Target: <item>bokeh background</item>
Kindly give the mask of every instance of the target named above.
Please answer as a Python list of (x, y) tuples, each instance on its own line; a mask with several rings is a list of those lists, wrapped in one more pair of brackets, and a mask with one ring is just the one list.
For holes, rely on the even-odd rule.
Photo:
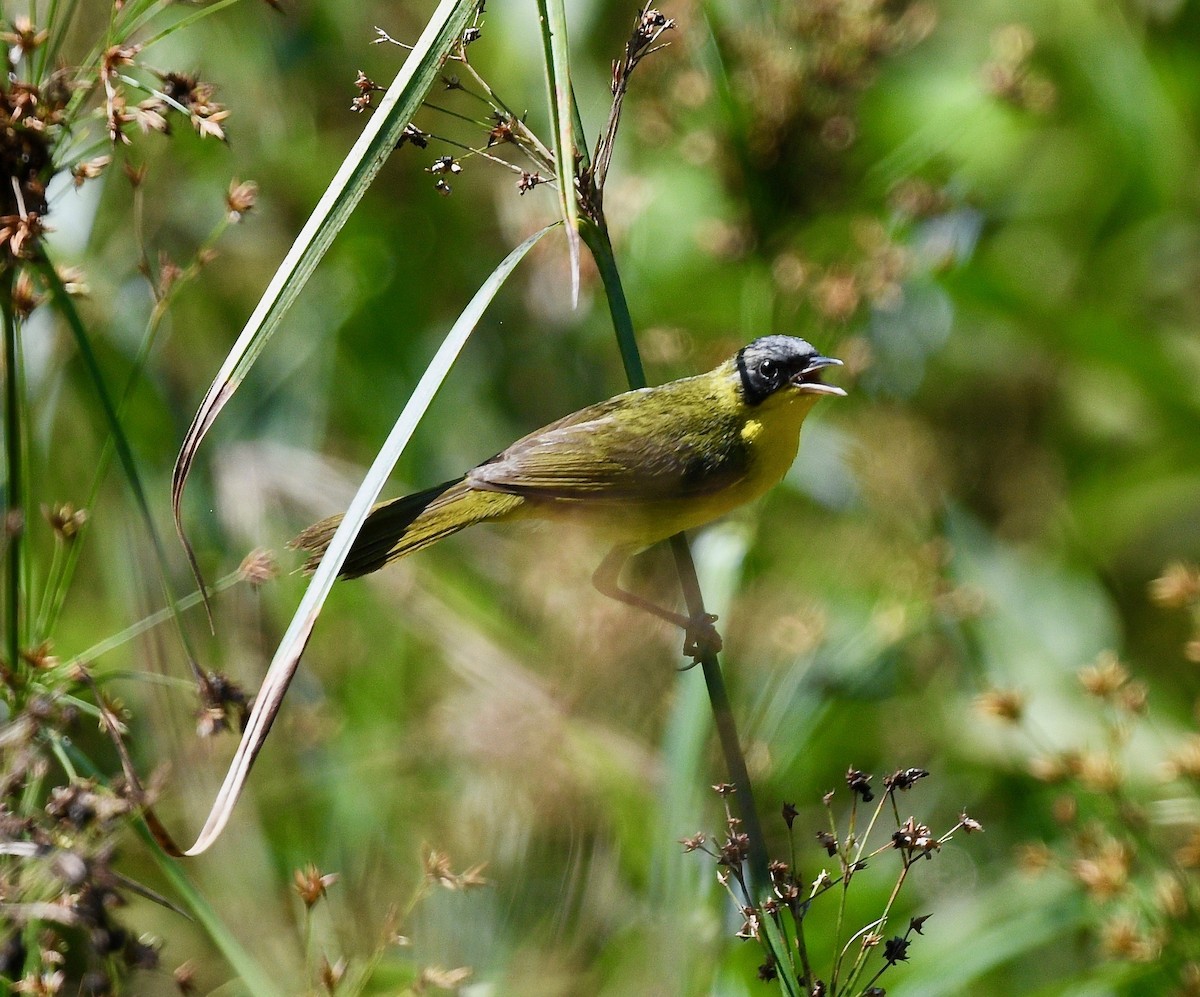
[[(702, 582), (725, 636), (724, 665), (773, 855), (789, 855), (781, 804), (795, 802), (798, 865), (811, 880), (829, 861), (813, 833), (850, 810), (845, 769), (931, 771), (899, 803), (940, 834), (967, 812), (987, 830), (955, 837), (907, 881), (888, 934), (932, 912), (910, 956), (879, 981), (891, 995), (1200, 994), (1196, 713), (1200, 536), (1200, 6), (1187, 0), (679, 1), (661, 7), (679, 25), (634, 77), (605, 205), (651, 380), (703, 371), (764, 332), (798, 333), (843, 361), (848, 398), (822, 402), (808, 422), (796, 467), (770, 496), (696, 538)], [(722, 805), (708, 787), (725, 778), (699, 671), (677, 671), (679, 634), (596, 595), (588, 581), (600, 551), (557, 529), (472, 530), (371, 579), (337, 586), (228, 832), (184, 872), (285, 992), (318, 992), (322, 954), (375, 994), (395, 992), (422, 967), (470, 967), (472, 995), (769, 993), (709, 857), (683, 853), (679, 838), (722, 830)], [(203, 662), (255, 689), (305, 585), (285, 541), (314, 519), (341, 510), (450, 323), (511, 247), (556, 214), (550, 187), (519, 195), (514, 173), (472, 157), (441, 197), (427, 168), (452, 146), (397, 151), (202, 450), (184, 513), (208, 578), (225, 576), (254, 547), (276, 550), (283, 574), (263, 587), (234, 586), (216, 599), (216, 637), (193, 619)], [(431, 5), (295, 0), (280, 12), (240, 2), (155, 47), (147, 64), (201, 73), (230, 111), (225, 145), (188, 132), (140, 138), (124, 156), (147, 170), (137, 201), (122, 170), (58, 197), (51, 220), (58, 254), (85, 267), (91, 292), (84, 306), (114, 379), (127, 369), (152, 305), (137, 253), (189, 261), (221, 217), (231, 177), (258, 182), (259, 202), (177, 300), (127, 422), (166, 532), (170, 467), (192, 412), (288, 246), (364, 123), (350, 108), (356, 71), (387, 85), (405, 54), (373, 33), (414, 40)], [(573, 308), (564, 239), (539, 244), (489, 310), (396, 471), (394, 493), (454, 476), (535, 427), (625, 387), (602, 292), (591, 268)], [(201, 823), (234, 739), (196, 740), (191, 696), (153, 677), (187, 674), (167, 628), (97, 658), (95, 669), (129, 705), (137, 763), (146, 771), (167, 765), (160, 812), (182, 838)], [(75, 654), (158, 607), (161, 597), (128, 494), (115, 474), (100, 499), (55, 648)], [(46, 317), (26, 337), (45, 501), (80, 499), (104, 436), (66, 335)], [(470, 58), (497, 92), (545, 137), (545, 89), (534, 3), (492, 3)], [(585, 122), (594, 135), (607, 113), (609, 69), (637, 14), (629, 2), (569, 0), (573, 72)], [(203, 927), (139, 900), (122, 921), (164, 939), (163, 970), (137, 976), (136, 993), (173, 993), (169, 968), (190, 960), (200, 991), (236, 992), (231, 969)], [(848, 892), (851, 931), (878, 916), (896, 879), (898, 857), (884, 851)], [(460, 869), (486, 862), (484, 889), (432, 892), (408, 911), (431, 847)], [(292, 873), (308, 864), (340, 877), (310, 913), (295, 892)], [(169, 894), (171, 886), (132, 835), (122, 846), (121, 869)], [(478, 146), (485, 130), (428, 108), (417, 123), (435, 134)], [(809, 914), (813, 959), (831, 964), (834, 898)], [(651, 552), (636, 573), (643, 591), (673, 592), (669, 562)], [(487, 110), (467, 93), (440, 92), (430, 101), (476, 118)], [(79, 732), (101, 759), (105, 738)]]

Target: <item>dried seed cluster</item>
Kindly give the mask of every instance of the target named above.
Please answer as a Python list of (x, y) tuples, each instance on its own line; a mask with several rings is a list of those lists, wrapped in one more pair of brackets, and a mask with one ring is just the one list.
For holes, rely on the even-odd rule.
[[(896, 797), (930, 774), (919, 768), (900, 769), (883, 778), (884, 793), (877, 798), (871, 786), (873, 776), (851, 766), (844, 778), (853, 800), (846, 830), (839, 833), (832, 808), (836, 794), (832, 790), (821, 799), (826, 824), (812, 832), (826, 858), (837, 860), (833, 870), (822, 868), (812, 879), (801, 875), (794, 831), (802, 813), (794, 803), (785, 803), (780, 813), (789, 833), (790, 859), (771, 861), (766, 871), (769, 889), (757, 895), (745, 868), (751, 845), (740, 820), (729, 806), (734, 789), (729, 783), (713, 786), (725, 807), (725, 831), (716, 839), (700, 833), (680, 841), (686, 852), (702, 851), (716, 860), (719, 880), (733, 900), (743, 919), (735, 937), (759, 942), (766, 956), (757, 973), (762, 981), (776, 980), (782, 970), (795, 979), (810, 997), (830, 997), (885, 993), (877, 984), (885, 971), (908, 958), (913, 934), (920, 935), (928, 915), (912, 918), (904, 933), (887, 938), (884, 933), (896, 899), (913, 865), (920, 859), (931, 860), (954, 834), (982, 832), (982, 826), (964, 812), (951, 830), (939, 836), (913, 816), (901, 821)], [(861, 931), (849, 935), (832, 897), (847, 892), (854, 878), (868, 868), (872, 860), (890, 850), (901, 856), (897, 882), (882, 914)], [(804, 940), (807, 922), (815, 916), (835, 920), (837, 942), (829, 973), (818, 977), (813, 956)], [(895, 825), (889, 841), (869, 848), (868, 841), (885, 810), (890, 811)], [(860, 831), (859, 807), (875, 801), (864, 831)], [(869, 977), (869, 956), (880, 947), (881, 963)]]
[[(453, 191), (452, 179), (464, 172), (464, 164), (477, 157), (489, 161), (517, 174), (517, 191), (523, 195), (554, 176), (553, 156), (547, 147), (525, 124), (524, 116), (513, 112), (478, 73), (468, 58), (467, 48), (484, 37), (485, 2), (478, 2), (472, 24), (466, 28), (450, 61), (456, 66), (457, 72), (443, 74), (441, 81), (443, 94), (461, 94), (466, 103), (465, 111), (428, 99), (425, 104), (428, 111), (451, 123), (464, 122), (475, 127), (474, 131), (463, 138), (424, 129), (411, 122), (406, 126), (397, 143), (398, 149), (408, 144), (424, 151), (433, 140), (454, 149), (457, 153), (435, 157), (425, 171), (433, 177), (433, 190), (441, 196), (449, 196)], [(349, 108), (357, 114), (371, 109), (374, 95), (385, 90), (359, 69), (354, 84), (355, 94)], [(407, 47), (378, 27), (375, 43)], [(513, 156), (524, 162), (511, 162), (494, 150), (501, 146), (513, 146)]]

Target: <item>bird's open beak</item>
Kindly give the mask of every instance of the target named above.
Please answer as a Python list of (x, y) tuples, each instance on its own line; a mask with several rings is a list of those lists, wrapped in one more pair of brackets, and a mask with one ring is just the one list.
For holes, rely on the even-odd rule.
[(804, 393), (845, 396), (847, 392), (838, 386), (826, 384), (822, 381), (822, 372), (824, 368), (832, 366), (841, 366), (843, 362), (837, 359), (818, 355), (812, 358), (803, 370), (793, 377), (792, 383)]

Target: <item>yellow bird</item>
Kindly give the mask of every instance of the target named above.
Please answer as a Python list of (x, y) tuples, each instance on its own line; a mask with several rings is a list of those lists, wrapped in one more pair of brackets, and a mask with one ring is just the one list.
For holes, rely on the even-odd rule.
[[(799, 338), (777, 335), (756, 339), (712, 371), (653, 387), (633, 390), (585, 408), (528, 435), (459, 478), (374, 506), (341, 568), (340, 577), (357, 578), (479, 522), (566, 518), (598, 530), (614, 546), (592, 578), (600, 592), (677, 624), (686, 631), (685, 654), (721, 647), (711, 617), (688, 619), (619, 587), (620, 570), (630, 555), (675, 534), (701, 526), (758, 497), (780, 481), (796, 457), (802, 423), (820, 396), (846, 394), (841, 388), (822, 382), (823, 369), (840, 364)], [(308, 527), (291, 544), (312, 554), (304, 567), (315, 569), (342, 518), (336, 515)]]

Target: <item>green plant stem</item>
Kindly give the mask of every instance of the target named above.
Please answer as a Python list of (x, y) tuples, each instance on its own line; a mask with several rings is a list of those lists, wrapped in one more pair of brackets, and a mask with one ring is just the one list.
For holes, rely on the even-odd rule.
[(3, 303), (5, 334), (5, 442), (7, 473), (4, 529), (7, 534), (6, 554), (8, 571), (5, 610), (8, 664), (11, 669), (18, 668), (20, 645), (20, 623), (24, 511), (22, 507), (23, 487), (21, 433), (20, 379), (18, 375), (18, 324), (12, 303), (13, 275), (11, 269), (5, 282)]
[[(837, 985), (846, 949), (852, 939), (842, 946), (842, 937), (846, 922), (849, 884), (852, 878), (856, 859), (851, 858), (849, 844), (845, 842), (839, 850), (838, 856), (843, 868), (838, 910), (835, 925), (834, 940), (838, 954), (835, 960), (830, 981), (830, 994), (837, 994)], [(857, 795), (852, 804), (846, 841), (853, 835), (856, 824), (857, 806)], [(829, 816), (832, 833), (837, 837), (836, 826), (833, 819), (831, 810), (827, 810)]]
[[(713, 712), (719, 739), (731, 780), (737, 790), (738, 808), (749, 842), (750, 902), (756, 906), (769, 887), (768, 858), (748, 770), (740, 744), (732, 709), (717, 655), (709, 652), (701, 656), (700, 663)], [(706, 612), (693, 558), (685, 536), (677, 533), (670, 541), (689, 617), (704, 618)]]
[(598, 268), (608, 301), (620, 353), (628, 382), (631, 388), (645, 387), (647, 383), (634, 332), (633, 322), (617, 268), (607, 229), (600, 223), (584, 220), (581, 224), (581, 237), (592, 253)]
[[(206, 17), (210, 16), (231, 5), (240, 2), (240, 0), (220, 0), (215, 3), (196, 11), (163, 29), (145, 41), (141, 43), (144, 50), (161, 41), (173, 33), (190, 27), (196, 22)], [(143, 22), (135, 26), (138, 28), (142, 27)], [(151, 16), (158, 12), (150, 11)]]
[[(93, 645), (67, 662), (67, 667), (91, 664), (97, 658), (121, 646), (143, 633), (171, 620), (173, 615), (170, 607), (164, 607), (113, 635)], [(241, 570), (234, 570), (219, 580), (210, 587), (210, 594), (216, 594), (243, 580)], [(201, 604), (203, 600), (202, 594), (197, 590), (179, 599), (177, 604), (179, 610), (187, 610)]]
[[(913, 860), (905, 857), (901, 871), (885, 905), (882, 915), (876, 920), (874, 929), (880, 933), (885, 927), (897, 898), (911, 868)], [(862, 973), (871, 949), (863, 945), (857, 956), (845, 983), (848, 988), (853, 988)]]
[[(737, 807), (749, 840), (749, 862), (751, 903), (769, 887), (768, 858), (744, 755), (741, 749), (732, 710), (717, 656), (707, 652), (700, 660), (719, 738), (731, 780), (737, 791)], [(581, 237), (595, 258), (607, 296), (620, 351), (629, 383), (632, 388), (646, 387), (646, 378), (637, 345), (631, 316), (608, 234), (602, 224), (584, 220), (581, 224)], [(703, 599), (689, 545), (684, 535), (680, 534), (671, 538), (670, 542), (689, 615), (697, 619), (705, 614)]]

